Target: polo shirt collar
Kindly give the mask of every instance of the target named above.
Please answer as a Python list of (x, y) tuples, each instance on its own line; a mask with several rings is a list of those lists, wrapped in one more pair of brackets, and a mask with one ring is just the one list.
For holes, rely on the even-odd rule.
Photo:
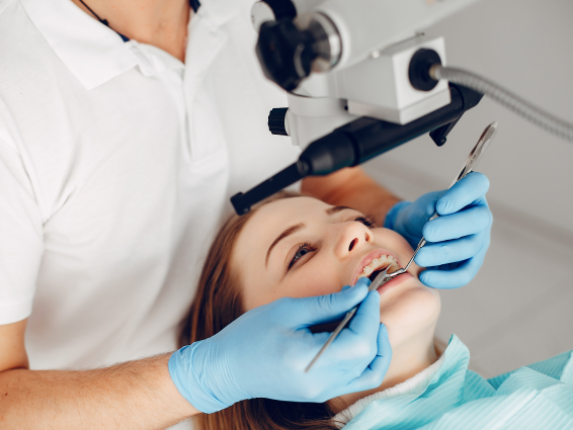
[(59, 58), (87, 90), (95, 88), (137, 65), (138, 61), (135, 55), (127, 48), (119, 35), (114, 31), (91, 17), (79, 8), (70, 0), (20, 0), (25, 10), (33, 23), (43, 36)]
[[(124, 42), (119, 34), (90, 16), (78, 7), (70, 0), (20, 0), (29, 17), (62, 62), (88, 91), (95, 88), (132, 68), (139, 66), (145, 75), (153, 74), (148, 63), (142, 63), (142, 57), (134, 49), (138, 44), (134, 41)], [(203, 0), (200, 8), (198, 0), (190, 0), (191, 5), (198, 13), (191, 21), (198, 20), (208, 27), (215, 37), (217, 30), (239, 12), (241, 2), (236, 0)]]

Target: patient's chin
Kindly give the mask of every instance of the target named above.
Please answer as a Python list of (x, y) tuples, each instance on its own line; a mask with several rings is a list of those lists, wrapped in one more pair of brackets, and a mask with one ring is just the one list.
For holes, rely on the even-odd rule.
[(432, 333), (439, 316), (441, 305), (439, 294), (436, 290), (425, 287), (417, 287), (408, 289), (385, 300), (381, 296), (380, 315), (381, 322), (385, 324), (388, 329), (391, 345), (395, 347), (402, 343), (406, 342), (411, 338), (417, 337), (422, 334)]

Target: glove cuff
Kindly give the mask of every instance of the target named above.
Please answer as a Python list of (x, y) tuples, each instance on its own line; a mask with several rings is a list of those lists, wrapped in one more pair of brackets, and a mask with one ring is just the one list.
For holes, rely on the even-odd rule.
[(388, 229), (395, 230), (395, 223), (399, 213), (402, 209), (410, 205), (412, 203), (408, 201), (400, 201), (393, 206), (387, 213), (385, 218), (383, 227)]
[(194, 356), (198, 348), (203, 341), (199, 341), (184, 347), (173, 353), (168, 362), (168, 367), (171, 378), (181, 395), (192, 405), (198, 410), (204, 413), (213, 413), (226, 408), (229, 406), (218, 399), (216, 395), (208, 389), (208, 385), (201, 382), (208, 382), (206, 373), (202, 366), (201, 360), (194, 360)]

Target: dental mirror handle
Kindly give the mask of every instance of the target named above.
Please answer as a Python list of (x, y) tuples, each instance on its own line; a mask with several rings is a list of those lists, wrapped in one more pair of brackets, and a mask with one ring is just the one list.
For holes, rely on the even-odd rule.
[[(342, 321), (338, 325), (318, 352), (313, 359), (305, 369), (305, 374), (309, 371), (319, 358), (326, 350), (332, 343), (337, 337), (345, 326), (350, 321), (357, 311), (359, 305), (357, 305), (347, 313)], [(367, 290), (371, 291), (375, 290), (385, 283), (392, 279), (392, 277), (389, 277), (387, 272), (388, 268), (376, 276), (376, 277)]]
[(355, 314), (359, 306), (356, 306), (347, 313), (344, 318), (339, 324), (336, 328), (331, 334), (325, 343), (309, 364), (305, 369), (305, 374), (309, 371), (318, 359), (324, 352), (332, 343), (336, 338), (345, 326)]

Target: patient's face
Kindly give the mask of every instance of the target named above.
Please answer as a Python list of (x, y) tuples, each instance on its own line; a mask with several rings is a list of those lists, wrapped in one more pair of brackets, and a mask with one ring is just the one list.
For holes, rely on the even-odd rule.
[[(322, 295), (340, 291), (344, 285), (354, 285), (357, 279), (365, 275), (375, 276), (376, 270), (397, 263), (396, 268), (405, 266), (413, 252), (407, 241), (398, 234), (390, 230), (371, 226), (365, 216), (356, 210), (336, 208), (310, 197), (296, 197), (279, 200), (262, 206), (245, 225), (233, 250), (232, 265), (239, 273), (243, 290), (244, 305), (247, 310), (266, 304), (283, 297), (300, 297)], [(380, 309), (380, 319), (388, 328), (391, 342), (394, 347), (423, 331), (433, 330), (440, 310), (440, 302), (438, 292), (425, 286), (417, 279), (421, 269), (413, 263), (407, 273), (399, 276), (379, 289), (381, 298)]]

